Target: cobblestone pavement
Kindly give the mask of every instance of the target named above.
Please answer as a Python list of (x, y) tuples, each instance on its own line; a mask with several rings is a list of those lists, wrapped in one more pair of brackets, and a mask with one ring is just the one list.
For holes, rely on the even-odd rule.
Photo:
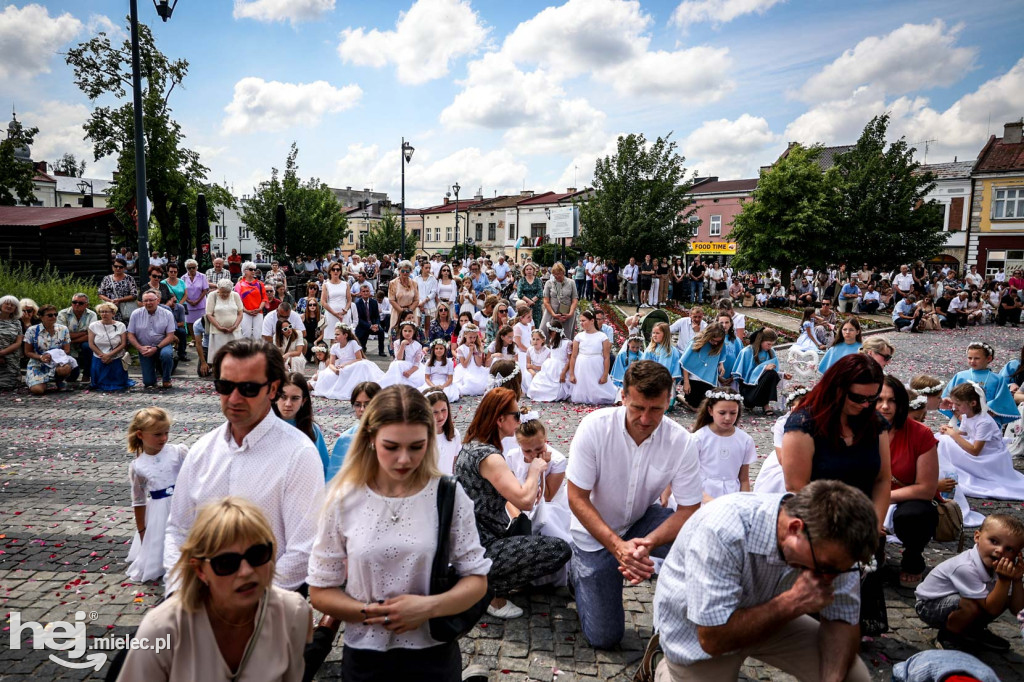
[[(106, 673), (67, 669), (48, 661), (46, 651), (30, 649), (31, 633), (21, 636), (22, 649), (10, 649), (9, 613), (19, 611), (22, 621), (75, 621), (75, 611), (82, 611), (89, 637), (131, 633), (163, 591), (159, 584), (132, 584), (126, 579), (124, 558), (134, 531), (123, 434), (129, 414), (138, 407), (156, 403), (170, 410), (176, 420), (172, 441), (190, 443), (223, 421), (210, 382), (189, 379), (182, 370), (171, 391), (134, 390), (118, 396), (80, 390), (36, 399), (22, 392), (0, 394), (0, 567), (0, 595), (5, 619), (0, 656), (0, 680), (81, 679)], [(513, 600), (528, 611), (523, 618), (505, 622), (487, 618), (461, 643), (467, 663), (480, 663), (492, 671), (492, 680), (625, 680), (632, 674), (646, 639), (651, 635), (653, 583), (625, 588), (626, 637), (617, 651), (594, 651), (579, 632), (574, 604), (565, 590), (516, 595)], [(889, 334), (898, 349), (890, 370), (905, 381), (918, 372), (936, 373), (946, 379), (964, 366), (964, 349), (969, 339), (983, 339), (997, 347), (996, 368), (1018, 353), (1024, 336), (1018, 329), (989, 328), (918, 335)], [(924, 627), (914, 614), (912, 591), (895, 588), (887, 589), (891, 632), (863, 645), (863, 655), (876, 680), (888, 679), (892, 663), (933, 645), (935, 631)], [(552, 444), (565, 452), (578, 421), (592, 408), (569, 404), (537, 405), (552, 434)], [(1011, 653), (981, 656), (1006, 679), (1020, 679), (1024, 650), (1019, 631), (1006, 616), (993, 625), (994, 632), (1013, 640)], [(319, 401), (317, 418), (328, 436), (349, 426), (353, 419), (349, 406)], [(762, 457), (770, 451), (772, 418), (746, 415), (741, 426), (753, 436)], [(1008, 511), (1024, 517), (1024, 503), (974, 501), (981, 512)], [(340, 679), (340, 640), (318, 679)], [(455, 405), (456, 423), (465, 430), (477, 399), (468, 399)], [(927, 557), (931, 567), (957, 550), (953, 544), (932, 544)], [(743, 669), (750, 679), (789, 679), (777, 671), (760, 665)], [(688, 425), (693, 417), (680, 412), (671, 417)], [(890, 562), (897, 561), (899, 548), (890, 548)]]

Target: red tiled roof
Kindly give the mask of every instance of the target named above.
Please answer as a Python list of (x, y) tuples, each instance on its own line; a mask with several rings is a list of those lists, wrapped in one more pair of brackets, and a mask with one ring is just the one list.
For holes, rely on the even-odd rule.
[(92, 218), (114, 214), (114, 208), (58, 208), (11, 206), (0, 206), (0, 226), (11, 227), (37, 227), (44, 229)]
[[(418, 213), (425, 214), (439, 214), (451, 212), (454, 213), (456, 206), (456, 202), (452, 200), (447, 204), (441, 204), (436, 206), (420, 209)], [(459, 199), (458, 206), (460, 212), (467, 209), (484, 202), (480, 200), (470, 199)], [(411, 213), (407, 208), (406, 214)]]
[(704, 182), (692, 188), (690, 194), (695, 195), (751, 192), (755, 190), (759, 181), (756, 177), (752, 179), (747, 179)]
[(979, 155), (978, 161), (974, 167), (974, 173), (1009, 171), (1019, 171), (1024, 170), (1024, 142), (1013, 144), (1006, 144), (1002, 142), (1003, 138), (996, 138), (993, 134)]
[(33, 181), (47, 183), (56, 184), (56, 179), (48, 174), (37, 171), (34, 177), (33, 176)]
[(561, 193), (550, 191), (517, 202), (521, 205), (548, 204), (553, 204), (579, 193), (580, 192), (568, 193)]

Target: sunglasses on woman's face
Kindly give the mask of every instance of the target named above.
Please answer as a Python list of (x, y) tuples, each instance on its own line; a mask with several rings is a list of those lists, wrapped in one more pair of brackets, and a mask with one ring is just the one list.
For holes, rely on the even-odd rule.
[(222, 577), (232, 575), (238, 571), (243, 558), (254, 569), (271, 561), (274, 546), (270, 542), (251, 546), (244, 553), (230, 552), (207, 558), (200, 559), (209, 563), (211, 568), (215, 574)]
[(872, 396), (867, 396), (860, 394), (851, 392), (847, 392), (847, 397), (850, 401), (860, 405), (870, 405), (878, 402), (880, 393)]

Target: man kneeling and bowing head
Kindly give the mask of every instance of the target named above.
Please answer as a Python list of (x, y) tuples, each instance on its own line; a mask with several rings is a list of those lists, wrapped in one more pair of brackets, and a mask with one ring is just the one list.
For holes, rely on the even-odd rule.
[[(860, 596), (858, 563), (871, 561), (878, 538), (876, 517), (871, 501), (860, 491), (838, 481), (818, 480), (794, 494), (737, 493), (720, 497), (702, 508), (683, 527), (660, 572), (654, 599), (654, 622), (665, 657), (657, 668), (657, 682), (736, 680), (744, 660), (749, 656), (781, 669), (803, 681), (870, 680), (867, 668), (858, 656)], [(820, 614), (820, 622), (809, 615)]]

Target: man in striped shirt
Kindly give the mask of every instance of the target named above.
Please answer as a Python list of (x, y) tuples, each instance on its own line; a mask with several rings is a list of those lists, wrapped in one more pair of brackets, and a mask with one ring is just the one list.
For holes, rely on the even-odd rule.
[[(756, 658), (803, 680), (870, 680), (867, 668), (858, 656), (860, 592), (856, 562), (869, 562), (878, 542), (877, 523), (872, 504), (862, 492), (838, 481), (814, 481), (794, 495), (738, 493), (721, 497), (700, 509), (683, 527), (660, 572), (654, 599), (654, 622), (665, 657), (656, 671), (658, 682), (678, 682), (693, 680), (735, 680), (746, 657)], [(820, 622), (808, 615), (820, 614)]]

